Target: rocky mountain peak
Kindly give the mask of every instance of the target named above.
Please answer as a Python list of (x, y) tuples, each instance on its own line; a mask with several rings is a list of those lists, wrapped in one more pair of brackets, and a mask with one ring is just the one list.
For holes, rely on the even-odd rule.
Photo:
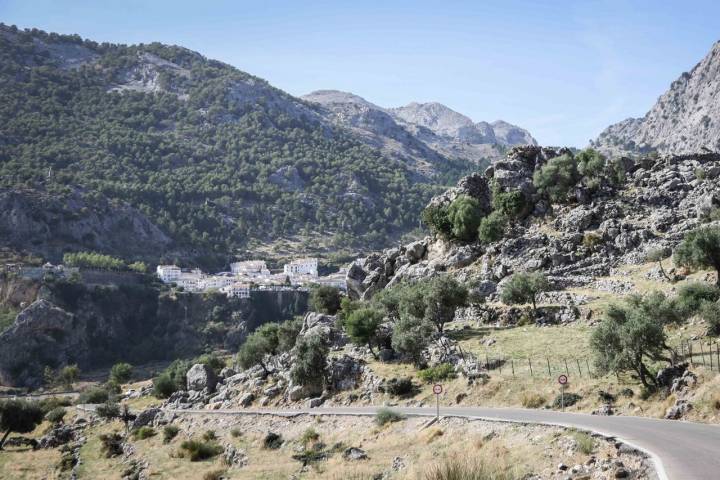
[(642, 118), (630, 118), (609, 127), (602, 132), (592, 145), (604, 153), (612, 155), (656, 151), (662, 153), (685, 154), (702, 151), (720, 151), (720, 42), (716, 42), (708, 54), (689, 72), (685, 72), (671, 84), (669, 90), (661, 95), (650, 111)]

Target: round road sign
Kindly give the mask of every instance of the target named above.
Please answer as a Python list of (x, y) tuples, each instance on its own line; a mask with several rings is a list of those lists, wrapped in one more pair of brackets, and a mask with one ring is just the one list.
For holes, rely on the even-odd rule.
[(441, 394), (443, 390), (442, 387), (442, 385), (438, 384), (437, 384), (433, 386), (433, 393), (437, 395)]
[(563, 374), (558, 377), (558, 383), (562, 385), (564, 385), (568, 383), (568, 378), (567, 376)]

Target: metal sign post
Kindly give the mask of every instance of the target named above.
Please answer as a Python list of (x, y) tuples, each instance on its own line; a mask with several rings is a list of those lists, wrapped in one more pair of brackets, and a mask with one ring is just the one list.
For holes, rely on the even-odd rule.
[(438, 384), (437, 384), (433, 386), (433, 392), (436, 396), (436, 420), (439, 421), (439, 397), (443, 390), (442, 385)]
[(561, 403), (562, 411), (564, 411), (564, 392), (566, 388), (568, 381), (568, 376), (563, 374), (558, 377), (558, 383), (560, 384), (561, 394)]

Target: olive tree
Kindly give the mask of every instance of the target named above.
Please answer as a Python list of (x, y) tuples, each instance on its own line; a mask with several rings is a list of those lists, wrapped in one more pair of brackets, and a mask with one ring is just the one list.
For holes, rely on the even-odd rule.
[(662, 260), (671, 256), (671, 252), (666, 248), (660, 247), (649, 249), (645, 255), (646, 261), (651, 262), (657, 262), (660, 272), (666, 280), (673, 281), (668, 275), (664, 269)]
[(510, 278), (503, 286), (500, 296), (501, 301), (506, 304), (532, 303), (533, 315), (537, 313), (536, 299), (538, 294), (549, 289), (550, 285), (545, 275), (539, 272), (521, 272), (513, 275)]
[(716, 270), (717, 274), (716, 284), (720, 286), (720, 227), (707, 227), (698, 229), (688, 233), (674, 252), (674, 260), (677, 265), (684, 266), (691, 268), (712, 268)]
[(394, 327), (391, 341), (393, 349), (408, 358), (418, 367), (422, 367), (424, 363), (422, 353), (428, 345), (432, 334), (433, 327), (427, 320), (410, 315), (401, 315)]
[(318, 335), (299, 336), (295, 346), (295, 360), (290, 375), (293, 382), (300, 385), (312, 385), (323, 386), (325, 379), (327, 368), (327, 357), (329, 348), (325, 340)]
[(650, 382), (656, 386), (656, 380), (648, 365), (648, 361), (671, 360), (665, 353), (668, 349), (662, 322), (658, 322), (652, 315), (648, 314), (648, 310), (636, 304), (628, 303), (623, 305), (611, 305), (600, 324), (593, 332), (591, 336), (590, 344), (595, 356), (595, 362), (598, 369), (611, 372), (619, 373), (627, 371), (633, 372), (645, 387), (651, 387)]
[(423, 297), (425, 305), (424, 318), (435, 326), (438, 332), (442, 334), (444, 329), (445, 324), (453, 320), (457, 308), (467, 305), (468, 293), (467, 288), (448, 275), (444, 275), (432, 279), (424, 285), (421, 285), (421, 289), (424, 293)]
[(341, 294), (339, 289), (330, 286), (322, 285), (313, 288), (310, 294), (309, 302), (311, 310), (318, 312), (333, 315), (337, 313), (341, 306)]
[(374, 308), (363, 307), (352, 311), (344, 321), (344, 326), (347, 333), (353, 343), (360, 345), (367, 345), (373, 357), (377, 358), (377, 355), (373, 349), (373, 345), (376, 343), (378, 326), (382, 323), (383, 317), (382, 312)]
[(23, 400), (7, 400), (0, 403), (0, 430), (5, 432), (0, 440), (0, 450), (2, 450), (6, 440), (11, 432), (22, 433), (27, 433), (32, 431), (43, 421), (44, 413), (38, 402), (30, 402)]

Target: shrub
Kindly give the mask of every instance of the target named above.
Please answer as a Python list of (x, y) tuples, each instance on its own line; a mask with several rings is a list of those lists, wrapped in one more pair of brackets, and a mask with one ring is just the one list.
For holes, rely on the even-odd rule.
[(503, 192), (494, 190), (492, 203), (493, 209), (499, 216), (513, 218), (519, 217), (529, 208), (524, 194), (519, 190), (515, 190), (507, 192)]
[(386, 408), (382, 408), (377, 411), (375, 417), (375, 421), (377, 425), (382, 426), (391, 423), (402, 421), (405, 417), (403, 415), (393, 410)]
[(238, 438), (242, 436), (243, 434), (243, 432), (238, 428), (232, 428), (230, 431), (231, 436), (234, 438)]
[(335, 315), (341, 307), (341, 293), (339, 289), (330, 286), (322, 285), (313, 288), (310, 294), (309, 303), (310, 308), (312, 311), (319, 312), (331, 315)]
[(701, 318), (707, 322), (709, 334), (720, 335), (720, 305), (716, 302), (710, 302), (706, 301), (701, 304), (700, 313)]
[(163, 439), (164, 443), (169, 443), (179, 434), (180, 430), (176, 425), (166, 425), (163, 429)]
[(225, 474), (228, 471), (224, 469), (220, 469), (222, 470), (215, 470), (207, 472), (203, 475), (203, 480), (219, 480), (223, 479)]
[(386, 391), (390, 394), (394, 396), (406, 396), (411, 394), (415, 392), (415, 386), (412, 381), (411, 377), (404, 377), (402, 378), (393, 378), (389, 380), (386, 384)]
[(186, 389), (186, 375), (192, 364), (190, 361), (177, 359), (172, 362), (160, 375), (153, 380), (153, 385), (154, 395), (160, 398), (166, 398), (176, 391)]
[(158, 398), (167, 398), (171, 396), (177, 390), (177, 386), (168, 374), (163, 374), (153, 380), (153, 395)]
[(105, 403), (109, 401), (109, 392), (105, 388), (97, 387), (90, 387), (84, 391), (79, 395), (77, 403), (80, 404), (101, 404)]
[(465, 459), (447, 458), (439, 464), (429, 467), (424, 473), (423, 480), (515, 480), (521, 477), (510, 468), (484, 460), (469, 457)]
[(302, 445), (307, 445), (308, 443), (315, 442), (320, 439), (319, 438), (319, 434), (313, 428), (309, 428), (304, 431), (304, 432), (300, 439), (300, 443), (304, 444)]
[[(207, 353), (201, 355), (193, 360), (191, 363), (194, 364), (203, 364), (207, 366), (211, 369), (217, 374), (224, 368), (226, 367), (226, 362), (220, 357), (214, 353)], [(187, 370), (184, 372), (187, 373)]]
[(193, 439), (182, 442), (180, 448), (186, 452), (192, 462), (200, 461), (208, 459), (220, 454), (223, 450), (223, 448), (214, 442), (205, 442)]
[(452, 224), (448, 216), (448, 211), (447, 207), (441, 206), (429, 206), (424, 209), (421, 216), (423, 222), (432, 232), (448, 238), (452, 235)]
[(324, 340), (318, 335), (301, 336), (298, 340), (295, 347), (296, 356), (295, 361), (290, 373), (292, 381), (300, 385), (317, 385), (324, 384), (326, 374), (328, 347)]
[(562, 202), (567, 199), (567, 195), (571, 187), (575, 185), (579, 176), (575, 159), (569, 154), (565, 154), (560, 156), (552, 158), (543, 166), (534, 172), (533, 179), (533, 183), (537, 190), (545, 194), (554, 202)]
[(474, 240), (477, 236), (478, 228), (483, 215), (481, 211), (479, 202), (474, 198), (467, 196), (460, 196), (452, 202), (448, 208), (448, 218), (452, 226), (451, 230), (452, 236), (456, 239), (468, 242)]
[(538, 408), (542, 407), (545, 403), (545, 398), (541, 395), (537, 393), (524, 392), (521, 399), (522, 406), (526, 408)]
[(596, 180), (600, 178), (604, 172), (606, 164), (606, 160), (604, 156), (592, 148), (588, 148), (578, 153), (575, 158), (577, 165), (578, 174), (582, 176), (586, 185), (593, 183), (597, 184)]
[(213, 430), (208, 430), (204, 433), (202, 438), (207, 442), (213, 441), (217, 440), (217, 436), (215, 431)]
[(500, 240), (503, 236), (508, 222), (506, 217), (499, 211), (494, 211), (482, 219), (479, 225), (478, 232), (478, 238), (482, 244), (488, 244)]
[(567, 407), (575, 405), (578, 401), (583, 398), (579, 395), (574, 393), (566, 392), (562, 395), (558, 394), (553, 401), (552, 406), (553, 408), (558, 409), (562, 408), (564, 401), (564, 406)]
[(704, 180), (706, 177), (706, 173), (705, 169), (701, 167), (697, 167), (695, 170), (695, 177), (699, 180)]
[(575, 432), (573, 435), (574, 438), (578, 447), (578, 450), (584, 454), (588, 455), (592, 454), (595, 448), (595, 440), (588, 434), (584, 432)]
[(61, 369), (58, 374), (58, 383), (59, 383), (67, 388), (71, 388), (72, 384), (79, 378), (80, 370), (78, 366), (74, 364), (66, 366)]
[(62, 423), (67, 413), (66, 409), (62, 407), (56, 407), (48, 412), (45, 416), (45, 419), (54, 424)]
[(691, 316), (699, 311), (702, 304), (706, 302), (716, 302), (720, 297), (720, 290), (717, 286), (701, 282), (692, 282), (681, 286), (678, 291), (677, 300), (677, 306), (678, 310), (683, 316), (687, 317)]
[(104, 404), (98, 405), (95, 411), (98, 416), (105, 419), (111, 419), (120, 417), (120, 406), (116, 403), (108, 402)]
[(720, 228), (716, 227), (707, 227), (698, 229), (688, 233), (674, 252), (674, 260), (676, 265), (692, 268), (712, 268), (716, 270), (717, 276), (716, 284), (720, 285)]
[(151, 427), (147, 426), (143, 426), (133, 432), (133, 436), (135, 439), (142, 440), (155, 436), (158, 433)]
[(118, 384), (122, 384), (128, 382), (132, 376), (133, 368), (129, 363), (116, 363), (111, 369), (110, 374), (110, 380)]
[(263, 448), (268, 449), (274, 450), (278, 449), (282, 446), (283, 440), (281, 435), (273, 432), (268, 432), (263, 440)]
[(123, 450), (122, 446), (123, 442), (123, 437), (118, 433), (110, 433), (108, 434), (103, 434), (99, 436), (101, 443), (101, 450), (104, 454), (106, 458), (109, 458), (121, 455), (123, 454)]
[(602, 243), (602, 236), (595, 232), (586, 232), (583, 236), (582, 245), (592, 250), (596, 247)]
[(448, 379), (455, 378), (456, 374), (452, 365), (448, 363), (443, 363), (433, 367), (427, 368), (419, 371), (418, 375), (420, 379), (427, 383), (433, 383)]
[(302, 318), (296, 318), (280, 323), (277, 334), (278, 336), (278, 350), (281, 352), (286, 352), (292, 349), (295, 345), (297, 337), (302, 328), (303, 322)]
[(467, 305), (468, 292), (467, 288), (449, 275), (442, 275), (425, 282), (418, 284), (418, 288), (423, 292), (424, 304), (424, 313), (423, 317), (434, 325), (439, 333), (443, 333), (444, 325), (453, 320), (457, 308)]

